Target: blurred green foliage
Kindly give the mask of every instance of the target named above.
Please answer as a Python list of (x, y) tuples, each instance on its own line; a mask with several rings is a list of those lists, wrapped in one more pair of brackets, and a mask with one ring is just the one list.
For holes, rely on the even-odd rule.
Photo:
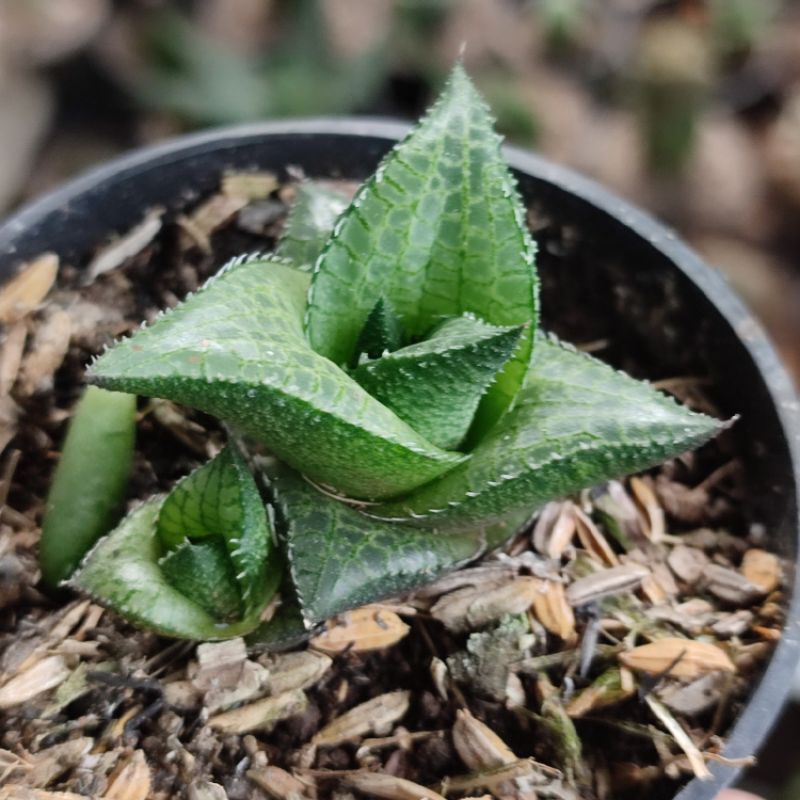
[(281, 23), (283, 33), (277, 45), (257, 60), (241, 54), (210, 37), (195, 23), (171, 8), (163, 9), (147, 27), (144, 42), (147, 68), (135, 89), (139, 99), (150, 108), (173, 113), (189, 126), (235, 123), (271, 117), (340, 113), (362, 109), (380, 87), (386, 72), (385, 50), (379, 46), (350, 61), (339, 60), (330, 47), (328, 34), (318, 0), (294, 0), (282, 4)]

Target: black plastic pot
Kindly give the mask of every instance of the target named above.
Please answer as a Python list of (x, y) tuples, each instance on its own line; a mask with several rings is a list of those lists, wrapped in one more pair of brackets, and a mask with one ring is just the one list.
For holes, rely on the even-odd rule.
[[(577, 231), (587, 244), (583, 256), (614, 264), (631, 296), (652, 297), (653, 308), (663, 313), (654, 327), (665, 340), (652, 346), (694, 348), (696, 339), (699, 363), (711, 377), (725, 412), (742, 414), (737, 434), (757, 483), (759, 514), (773, 540), (769, 544), (794, 565), (798, 559), (800, 479), (800, 406), (791, 383), (763, 331), (722, 278), (664, 226), (591, 181), (533, 155), (509, 148), (506, 156), (517, 175), (523, 195), (535, 208), (537, 219), (555, 221), (562, 231)], [(265, 168), (284, 175), (287, 166), (299, 165), (308, 175), (360, 179), (369, 174), (394, 141), (406, 132), (406, 126), (385, 121), (320, 119), (257, 124), (191, 135), (119, 158), (27, 206), (0, 226), (0, 280), (7, 279), (20, 261), (51, 249), (65, 261), (79, 265), (112, 232), (123, 232), (139, 221), (147, 208), (160, 204), (174, 211), (217, 189), (220, 174), (227, 169)], [(789, 690), (800, 653), (800, 597), (793, 587), (785, 633), (731, 733), (725, 754), (736, 759), (756, 752), (780, 712)], [(713, 782), (693, 781), (678, 793), (679, 800), (710, 800), (737, 776), (738, 768), (712, 763)], [(543, 261), (561, 245), (544, 237)], [(662, 310), (667, 307), (681, 308), (679, 317)], [(612, 294), (597, 300), (610, 303)]]

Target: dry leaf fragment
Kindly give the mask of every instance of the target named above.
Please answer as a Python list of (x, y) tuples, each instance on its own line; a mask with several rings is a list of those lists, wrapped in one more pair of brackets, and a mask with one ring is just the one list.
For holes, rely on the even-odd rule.
[(774, 642), (780, 640), (782, 633), (780, 629), (767, 627), (760, 625), (752, 625), (752, 631), (768, 641)]
[(204, 692), (204, 703), (210, 714), (228, 708), (238, 703), (245, 702), (266, 694), (268, 684), (269, 672), (260, 664), (248, 660), (244, 640), (238, 637), (224, 642), (200, 644), (197, 649), (197, 667), (189, 676), (197, 691)]
[(78, 794), (71, 792), (62, 792), (58, 791), (54, 792), (40, 789), (34, 789), (19, 785), (7, 785), (0, 788), (0, 800), (86, 800), (86, 795)]
[(467, 791), (480, 788), (493, 789), (515, 780), (534, 776), (539, 770), (543, 771), (547, 770), (558, 777), (561, 773), (557, 770), (546, 767), (530, 758), (525, 758), (506, 765), (483, 771), (462, 776), (449, 777), (443, 782), (442, 790), (448, 793)]
[(705, 762), (702, 754), (689, 735), (664, 705), (651, 694), (647, 694), (645, 698), (647, 704), (656, 717), (673, 737), (686, 756), (696, 777), (702, 780), (708, 780), (713, 777)]
[(147, 800), (150, 794), (151, 782), (151, 775), (142, 750), (136, 750), (131, 758), (110, 784), (104, 796), (104, 800)]
[(168, 704), (182, 710), (190, 710), (199, 707), (202, 701), (202, 693), (196, 689), (193, 683), (189, 680), (176, 680), (163, 684), (164, 698)]
[(228, 686), (234, 686), (242, 670), (242, 665), (247, 659), (247, 651), (244, 640), (240, 637), (222, 642), (206, 642), (197, 646), (197, 668), (189, 676), (192, 682), (201, 691), (205, 691), (213, 687)]
[(407, 635), (410, 629), (395, 612), (372, 606), (365, 606), (345, 613), (327, 623), (325, 631), (310, 641), (313, 647), (325, 653), (336, 653), (344, 651), (360, 652), (385, 648), (395, 644)]
[(462, 588), (472, 586), (487, 589), (501, 585), (516, 575), (514, 567), (505, 562), (495, 561), (455, 571), (443, 576), (432, 583), (419, 589), (414, 593), (414, 597), (424, 599), (438, 597)]
[(692, 679), (706, 673), (716, 671), (735, 672), (736, 668), (725, 651), (713, 644), (694, 640), (671, 637), (658, 640), (621, 653), (617, 656), (622, 664), (635, 671), (658, 675), (668, 670), (670, 676), (679, 678)]
[(600, 515), (605, 527), (613, 538), (626, 550), (643, 545), (648, 540), (642, 528), (642, 522), (639, 510), (627, 492), (624, 486), (618, 481), (610, 481), (602, 494), (593, 497), (593, 504), (595, 509)]
[(33, 338), (31, 350), (24, 360), (19, 381), (21, 394), (26, 396), (51, 389), (53, 385), (54, 374), (63, 362), (69, 349), (71, 332), (71, 316), (63, 309), (53, 309), (37, 328)]
[(658, 689), (658, 697), (668, 708), (677, 713), (688, 716), (696, 716), (706, 711), (718, 703), (728, 678), (724, 673), (716, 672), (707, 674), (687, 684), (672, 682), (666, 684)]
[(618, 558), (605, 537), (588, 515), (573, 505), (573, 515), (575, 519), (577, 534), (582, 545), (586, 550), (595, 555), (606, 565), (611, 567), (616, 566), (620, 563)]
[(34, 756), (33, 765), (25, 780), (26, 784), (35, 788), (45, 788), (64, 773), (78, 765), (83, 757), (94, 746), (94, 740), (89, 737), (82, 737), (63, 742), (44, 749)]
[(745, 578), (753, 584), (757, 586), (766, 594), (775, 590), (781, 584), (781, 567), (779, 558), (774, 554), (761, 549), (753, 548), (745, 552), (740, 569)]
[(635, 502), (644, 522), (643, 527), (645, 533), (651, 541), (658, 542), (662, 540), (666, 532), (666, 527), (664, 511), (648, 481), (635, 476), (630, 478), (629, 485)]
[(370, 772), (358, 772), (347, 777), (346, 782), (358, 791), (369, 796), (389, 800), (446, 800), (443, 796), (432, 790), (408, 780), (384, 773)]
[(441, 699), (447, 702), (449, 697), (448, 682), (449, 684), (449, 672), (447, 666), (444, 661), (437, 657), (432, 657), (430, 665), (430, 672), (435, 687)]
[(566, 590), (566, 596), (569, 603), (573, 606), (581, 606), (605, 597), (636, 589), (644, 578), (651, 574), (646, 567), (633, 563), (629, 563), (592, 573), (573, 582)]
[(248, 200), (244, 197), (221, 193), (213, 195), (197, 207), (187, 216), (181, 215), (175, 220), (182, 228), (183, 239), (182, 246), (187, 248), (194, 244), (205, 252), (211, 252), (210, 236), (246, 205)]
[(269, 689), (271, 694), (278, 694), (295, 689), (307, 689), (314, 685), (326, 674), (333, 664), (332, 659), (327, 655), (310, 650), (304, 650), (296, 652), (276, 654), (262, 661), (269, 671)]
[(567, 600), (564, 585), (556, 581), (537, 580), (537, 591), (533, 603), (533, 610), (536, 617), (547, 630), (565, 640), (573, 639), (575, 632), (575, 618), (572, 608)]
[(23, 265), (20, 271), (0, 288), (0, 323), (11, 324), (23, 318), (40, 304), (51, 288), (57, 276), (59, 264), (58, 256), (53, 253), (45, 253)]
[(246, 773), (248, 778), (271, 797), (277, 800), (302, 800), (306, 797), (305, 792), (306, 786), (300, 781), (284, 769), (272, 765), (261, 768), (251, 769)]
[(752, 582), (743, 574), (735, 570), (716, 564), (710, 564), (706, 569), (704, 575), (708, 591), (720, 599), (738, 606), (750, 604), (763, 597), (766, 593), (762, 587)]
[(483, 627), (508, 615), (523, 613), (531, 607), (536, 598), (538, 579), (526, 576), (521, 576), (491, 588), (470, 586), (455, 591), (440, 598), (431, 609), (431, 615), (453, 631), (471, 630)]
[(11, 390), (17, 378), (21, 363), (27, 334), (27, 326), (22, 321), (10, 326), (4, 337), (0, 351), (0, 397), (7, 395)]
[(69, 676), (71, 671), (67, 666), (64, 658), (59, 655), (53, 655), (39, 660), (14, 676), (0, 687), (0, 708), (8, 708), (19, 705), (59, 685)]
[(219, 784), (204, 780), (194, 780), (187, 788), (187, 800), (229, 800), (224, 788)]
[(474, 771), (489, 769), (518, 761), (517, 757), (504, 741), (485, 724), (476, 718), (466, 709), (457, 710), (456, 721), (452, 730), (453, 744), (461, 759), (467, 768)]
[(116, 269), (141, 252), (150, 244), (161, 229), (164, 209), (156, 208), (147, 213), (141, 222), (107, 245), (99, 250), (87, 267), (84, 283), (89, 285), (99, 276)]
[(241, 707), (215, 715), (208, 720), (208, 726), (224, 734), (242, 734), (257, 731), (264, 731), (269, 732), (278, 722), (301, 713), (306, 709), (308, 702), (306, 695), (302, 690), (293, 690), (273, 697), (269, 697)]
[(703, 575), (705, 570), (709, 563), (709, 559), (701, 549), (680, 544), (671, 549), (667, 557), (667, 564), (678, 579), (690, 586), (696, 583)]
[(551, 503), (546, 506), (539, 518), (533, 532), (533, 540), (535, 548), (542, 554), (554, 559), (559, 559), (569, 547), (576, 532), (575, 506), (570, 500), (559, 503)]
[(17, 433), (17, 423), (19, 412), (19, 408), (9, 395), (0, 396), (0, 454), (4, 451), (7, 446)]
[(223, 175), (220, 188), (223, 194), (233, 197), (242, 198), (248, 201), (263, 200), (273, 193), (279, 186), (277, 178), (272, 172), (228, 172)]
[(746, 609), (740, 609), (736, 611), (728, 614), (724, 614), (715, 622), (711, 625), (711, 629), (716, 636), (720, 638), (728, 638), (734, 636), (740, 636), (750, 629), (754, 618), (754, 613)]
[(330, 746), (357, 739), (369, 733), (383, 735), (391, 730), (392, 726), (404, 716), (408, 710), (410, 702), (410, 691), (402, 690), (379, 695), (351, 709), (335, 719), (319, 731), (312, 739), (312, 744)]
[(635, 689), (634, 685), (623, 685), (622, 670), (613, 666), (601, 674), (592, 684), (573, 696), (565, 706), (566, 713), (573, 718), (580, 717), (587, 713), (616, 704), (629, 697), (634, 693)]

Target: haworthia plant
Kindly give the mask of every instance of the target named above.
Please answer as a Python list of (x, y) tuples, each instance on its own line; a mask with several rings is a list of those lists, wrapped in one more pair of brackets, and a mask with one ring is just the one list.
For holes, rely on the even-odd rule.
[(266, 604), (276, 592), (281, 575), (281, 560), (273, 556), (273, 527), (254, 479), (234, 444), (230, 445), (217, 456), (178, 483), (167, 496), (152, 498), (137, 508), (113, 531), (93, 548), (71, 579), (71, 583), (130, 619), (166, 635), (185, 638), (215, 640), (245, 634), (257, 627)]
[[(219, 417), (238, 442), (177, 485), (167, 497), (146, 501), (92, 550), (70, 582), (129, 618), (168, 635), (200, 639), (248, 633), (259, 646), (295, 640), (300, 632), (343, 610), (417, 587), (503, 543), (546, 501), (628, 472), (644, 469), (709, 439), (721, 425), (538, 331), (538, 303), (534, 248), (513, 178), (505, 165), (490, 114), (461, 67), (457, 65), (440, 99), (407, 138), (393, 149), (349, 203), (336, 192), (310, 183), (301, 185), (276, 254), (239, 258), (225, 267), (196, 294), (99, 358), (89, 369), (90, 381), (108, 390), (172, 399)], [(264, 611), (277, 588), (284, 563), (280, 609), (271, 622)]]

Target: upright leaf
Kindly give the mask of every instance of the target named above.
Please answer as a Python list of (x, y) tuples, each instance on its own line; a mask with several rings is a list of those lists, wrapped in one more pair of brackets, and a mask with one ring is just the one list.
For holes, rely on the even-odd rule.
[(309, 279), (307, 274), (269, 259), (242, 261), (222, 271), (200, 291), (150, 326), (116, 345), (90, 367), (90, 379), (104, 387), (174, 400), (221, 417), (269, 447), (271, 451), (315, 480), (354, 497), (372, 499), (399, 495), (442, 474), (464, 457), (435, 447), (372, 397), (335, 364), (311, 350), (301, 328)]
[(276, 249), (277, 255), (287, 258), (298, 268), (308, 270), (312, 268), (329, 236), (337, 219), (347, 206), (348, 202), (345, 196), (316, 182), (305, 181), (297, 185), (295, 201), (289, 212), (281, 238)]
[[(185, 597), (192, 599), (218, 621), (231, 623), (243, 616), (243, 600), (235, 570), (223, 540), (215, 537), (196, 543), (186, 540), (159, 561), (159, 566), (168, 583)], [(268, 585), (264, 581), (263, 590), (268, 590)]]
[(134, 451), (136, 416), (136, 397), (130, 394), (107, 392), (95, 387), (87, 387), (72, 418), (45, 507), (40, 552), (42, 575), (45, 582), (53, 588), (69, 577), (95, 542), (109, 531), (120, 518), (124, 509), (123, 502)]
[(354, 360), (359, 360), (363, 354), (372, 359), (380, 358), (385, 352), (391, 352), (396, 350), (402, 345), (403, 332), (399, 321), (389, 302), (381, 296), (371, 310), (357, 340)]
[(392, 410), (428, 440), (444, 449), (455, 449), (461, 444), (471, 424), (480, 400), (489, 386), (511, 356), (523, 333), (522, 327), (495, 327), (469, 317), (457, 317), (443, 322), (426, 340), (387, 354), (376, 360), (363, 363), (353, 372), (353, 376), (370, 394)]
[(485, 531), (476, 526), (469, 532), (445, 535), (404, 525), (380, 523), (366, 516), (352, 507), (319, 493), (295, 473), (273, 465), (268, 473), (286, 542), (287, 556), (294, 586), (307, 624), (318, 622), (342, 611), (415, 588), (474, 558), (512, 533), (509, 528), (497, 527)]
[(497, 521), (518, 510), (532, 512), (547, 501), (614, 477), (644, 469), (705, 442), (720, 429), (721, 422), (690, 411), (668, 397), (593, 358), (544, 337), (539, 337), (535, 362), (516, 406), (472, 453), (472, 458), (439, 480), (398, 501), (369, 509), (377, 518), (407, 521), (449, 529)]
[(538, 309), (533, 243), (525, 225), (524, 211), (503, 158), (488, 110), (460, 65), (455, 68), (441, 98), (413, 132), (388, 155), (373, 177), (366, 182), (339, 221), (315, 268), (305, 325), (314, 350), (340, 364), (349, 363), (365, 320), (381, 295), (390, 301), (409, 335), (422, 336), (441, 316), (457, 316), (469, 311), (494, 325), (530, 324), (515, 355), (486, 396), (477, 425), (485, 431), (511, 403), (524, 380), (531, 354)]
[[(158, 534), (167, 549), (181, 548), (187, 543), (211, 537), (222, 541), (232, 568), (231, 573), (239, 586), (245, 615), (263, 607), (267, 595), (274, 593), (277, 576), (268, 575), (268, 566), (273, 567), (275, 559), (271, 559), (272, 539), (267, 514), (257, 486), (241, 455), (235, 445), (229, 445), (216, 457), (190, 474), (175, 486), (163, 503), (158, 520)], [(184, 549), (178, 563), (187, 563), (206, 570), (218, 569), (219, 555), (215, 549)], [(176, 575), (174, 559), (172, 570)]]

